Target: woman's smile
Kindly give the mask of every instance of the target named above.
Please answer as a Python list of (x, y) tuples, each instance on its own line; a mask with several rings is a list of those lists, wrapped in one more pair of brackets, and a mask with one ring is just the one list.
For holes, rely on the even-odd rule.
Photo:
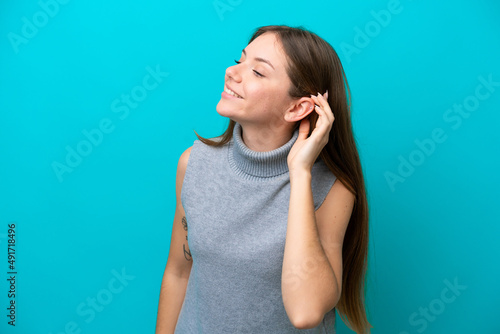
[(242, 97), (238, 94), (232, 90), (226, 85), (224, 90), (221, 96), (224, 98), (237, 98), (242, 99)]

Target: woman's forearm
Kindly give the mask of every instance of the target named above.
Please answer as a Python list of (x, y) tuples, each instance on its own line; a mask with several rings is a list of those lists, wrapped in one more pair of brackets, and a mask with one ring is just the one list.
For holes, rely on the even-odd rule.
[(188, 280), (186, 277), (181, 277), (165, 272), (163, 277), (161, 286), (158, 310), (156, 328), (155, 334), (173, 334), (174, 332), (177, 321), (185, 296)]
[(322, 319), (325, 313), (334, 307), (339, 295), (337, 288), (337, 279), (321, 244), (316, 223), (313, 197), (311, 185), (311, 171), (303, 170), (290, 172), (291, 189), (288, 218), (288, 222), (282, 273), (282, 291), (285, 308), (292, 323), (299, 328), (311, 328), (316, 326)]

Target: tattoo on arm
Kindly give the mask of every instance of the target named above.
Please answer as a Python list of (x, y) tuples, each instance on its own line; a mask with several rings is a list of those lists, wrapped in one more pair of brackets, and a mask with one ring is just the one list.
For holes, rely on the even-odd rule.
[(191, 261), (192, 259), (191, 253), (190, 253), (189, 249), (186, 249), (186, 244), (183, 245), (184, 256), (187, 261)]
[[(189, 249), (187, 245), (187, 243), (186, 243), (184, 244), (183, 245), (183, 250), (184, 256), (187, 261), (191, 261), (192, 259), (192, 257)], [(181, 220), (184, 230), (186, 231), (188, 230), (186, 217), (182, 217), (182, 220)], [(186, 242), (188, 239), (186, 234), (186, 236)]]

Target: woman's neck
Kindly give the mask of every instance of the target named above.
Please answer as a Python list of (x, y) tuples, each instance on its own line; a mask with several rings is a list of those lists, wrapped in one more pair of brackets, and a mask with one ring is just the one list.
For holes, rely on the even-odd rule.
[(242, 131), (242, 139), (244, 143), (250, 150), (258, 152), (264, 152), (271, 151), (280, 147), (287, 143), (293, 137), (293, 123), (276, 125), (271, 124), (267, 125), (242, 124), (240, 123)]

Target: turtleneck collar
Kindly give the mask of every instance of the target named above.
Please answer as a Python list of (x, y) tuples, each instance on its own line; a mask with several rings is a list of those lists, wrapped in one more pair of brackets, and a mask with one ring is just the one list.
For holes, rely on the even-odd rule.
[(278, 176), (288, 172), (288, 167), (287, 160), (288, 154), (298, 137), (298, 129), (295, 130), (291, 139), (282, 146), (272, 151), (262, 152), (254, 151), (248, 148), (243, 141), (242, 136), (242, 129), (240, 123), (235, 123), (232, 143), (229, 147), (229, 162), (232, 168), (240, 175), (249, 178), (268, 178)]

